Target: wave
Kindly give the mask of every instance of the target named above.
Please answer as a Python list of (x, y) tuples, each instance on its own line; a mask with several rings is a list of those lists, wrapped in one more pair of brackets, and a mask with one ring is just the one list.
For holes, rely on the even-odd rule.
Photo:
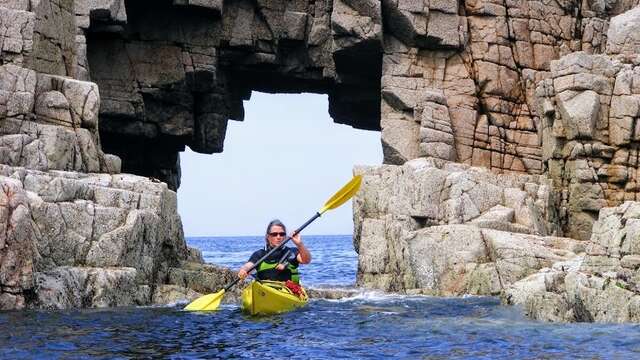
[[(162, 308), (173, 309), (183, 311), (184, 307), (190, 303), (190, 301), (185, 299), (181, 299), (176, 301), (165, 304), (154, 304), (141, 306), (137, 306), (137, 308)], [(196, 311), (192, 313), (204, 314), (212, 313), (222, 310), (237, 310), (240, 306), (232, 302), (226, 302), (228, 303), (223, 303), (219, 305), (218, 310), (214, 311)]]
[(331, 288), (314, 288), (312, 289), (319, 292), (340, 293), (344, 294), (344, 296), (337, 298), (319, 298), (315, 300), (321, 300), (340, 303), (351, 302), (359, 302), (364, 301), (370, 303), (382, 303), (402, 301), (420, 301), (429, 298), (433, 298), (432, 296), (424, 295), (412, 295), (393, 293), (388, 293), (378, 290), (354, 288), (336, 287)]

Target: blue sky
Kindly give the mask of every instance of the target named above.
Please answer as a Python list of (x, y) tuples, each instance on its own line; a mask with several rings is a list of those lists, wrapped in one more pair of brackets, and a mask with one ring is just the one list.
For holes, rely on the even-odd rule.
[[(343, 185), (351, 179), (353, 165), (377, 165), (382, 163), (382, 152), (379, 132), (359, 130), (333, 122), (328, 113), (328, 99), (326, 95), (310, 94), (269, 94), (253, 92), (251, 99), (244, 102), (245, 118), (243, 122), (229, 121), (223, 153), (210, 155), (195, 153), (188, 149), (181, 154), (182, 182), (178, 192), (178, 206), (186, 236), (262, 235), (266, 225), (272, 218), (280, 218), (291, 231), (304, 223)], [(351, 234), (353, 225), (351, 200), (338, 209), (329, 211), (304, 230), (306, 234)]]

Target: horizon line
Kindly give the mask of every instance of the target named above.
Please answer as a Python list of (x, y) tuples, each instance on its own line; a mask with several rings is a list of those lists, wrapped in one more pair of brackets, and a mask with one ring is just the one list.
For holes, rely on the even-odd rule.
[[(185, 239), (188, 238), (198, 238), (219, 237), (255, 237), (264, 236), (264, 234), (259, 234), (257, 235), (198, 235), (190, 236), (184, 235)], [(353, 236), (353, 234), (306, 234), (302, 236), (307, 236)]]

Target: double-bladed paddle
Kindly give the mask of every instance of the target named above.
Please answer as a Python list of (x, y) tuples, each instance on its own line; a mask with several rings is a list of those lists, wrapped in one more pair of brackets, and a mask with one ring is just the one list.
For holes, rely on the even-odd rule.
[[(357, 175), (330, 198), (317, 213), (300, 227), (293, 232), (292, 237), (300, 232), (325, 212), (337, 208), (351, 198), (359, 190), (362, 178), (362, 175)], [(225, 292), (241, 280), (239, 277), (233, 281), (221, 290), (215, 293), (205, 295), (195, 300), (186, 306), (184, 310), (191, 311), (205, 311), (216, 310), (219, 306)], [(270, 250), (251, 267), (247, 272), (248, 274), (252, 271), (271, 254), (284, 246), (292, 238), (289, 237), (278, 245)]]

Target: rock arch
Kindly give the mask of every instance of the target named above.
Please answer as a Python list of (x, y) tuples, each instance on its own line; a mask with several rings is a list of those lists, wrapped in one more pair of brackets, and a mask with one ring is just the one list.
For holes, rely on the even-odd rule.
[(179, 185), (178, 153), (186, 145), (201, 153), (222, 152), (227, 120), (243, 120), (242, 100), (249, 99), (252, 90), (274, 93), (308, 92), (329, 94), (329, 111), (335, 122), (347, 124), (362, 129), (379, 129), (380, 109), (380, 83), (382, 63), (382, 32), (379, 6), (359, 9), (367, 15), (362, 15), (351, 7), (336, 10), (324, 2), (293, 1), (256, 2), (252, 1), (210, 2), (196, 6), (168, 1), (127, 1), (114, 12), (92, 11), (87, 41), (90, 76), (100, 87), (102, 103), (100, 116), (102, 143), (105, 150), (123, 158), (123, 171), (160, 178), (176, 189)]
[[(227, 119), (243, 120), (242, 100), (248, 99), (252, 90), (268, 92), (316, 92), (329, 94), (329, 112), (335, 121), (359, 128), (380, 130), (385, 164), (400, 165), (414, 158), (430, 157), (488, 168), (499, 173), (550, 174), (557, 191), (576, 194), (559, 200), (560, 206), (577, 215), (563, 225), (569, 235), (586, 238), (599, 207), (620, 203), (620, 191), (599, 191), (600, 183), (620, 187), (606, 179), (576, 190), (557, 170), (567, 164), (567, 158), (557, 161), (552, 149), (561, 149), (565, 141), (551, 134), (547, 111), (538, 99), (546, 97), (544, 81), (554, 76), (551, 61), (574, 51), (596, 54), (606, 52), (606, 34), (610, 17), (636, 6), (638, 0), (623, 0), (605, 4), (547, 3), (533, 1), (513, 2), (438, 0), (336, 0), (136, 1), (112, 0), (109, 6), (92, 4), (87, 37), (90, 77), (101, 87), (101, 132), (104, 149), (123, 158), (123, 171), (160, 178), (175, 189), (179, 186), (178, 152), (186, 145), (202, 153), (222, 152)], [(582, 206), (582, 198), (595, 198), (596, 206)], [(580, 137), (589, 137), (585, 129), (577, 130)]]
[[(583, 240), (590, 237), (595, 216), (602, 216), (606, 226), (596, 227), (591, 268), (600, 271), (610, 265), (637, 269), (637, 247), (615, 239), (634, 239), (638, 214), (635, 204), (602, 211), (603, 207), (640, 199), (638, 172), (640, 140), (637, 123), (640, 116), (638, 0), (571, 1), (433, 0), (37, 0), (5, 0), (0, 3), (0, 22), (4, 29), (0, 51), (0, 146), (1, 224), (7, 224), (0, 245), (0, 308), (67, 306), (101, 306), (151, 302), (159, 285), (189, 283), (182, 262), (200, 258), (185, 245), (173, 193), (164, 183), (120, 172), (130, 172), (163, 179), (174, 189), (179, 185), (178, 152), (187, 145), (200, 152), (221, 152), (227, 120), (242, 120), (242, 101), (254, 90), (277, 92), (328, 92), (333, 121), (381, 131), (385, 164), (394, 164), (369, 171), (391, 182), (370, 199), (384, 199), (356, 214), (355, 244), (381, 245), (359, 248), (373, 257), (395, 249), (407, 224), (418, 229), (471, 221), (516, 232), (557, 233)], [(57, 289), (64, 299), (83, 301), (49, 305), (50, 289)], [(402, 279), (390, 269), (371, 268), (369, 273)], [(106, 298), (92, 298), (94, 288), (107, 289)], [(127, 297), (113, 284), (128, 283)], [(468, 197), (479, 199), (476, 207), (468, 206)], [(398, 189), (407, 192), (407, 201), (398, 198)], [(437, 175), (421, 181), (427, 170)], [(436, 208), (448, 195), (450, 202)]]

